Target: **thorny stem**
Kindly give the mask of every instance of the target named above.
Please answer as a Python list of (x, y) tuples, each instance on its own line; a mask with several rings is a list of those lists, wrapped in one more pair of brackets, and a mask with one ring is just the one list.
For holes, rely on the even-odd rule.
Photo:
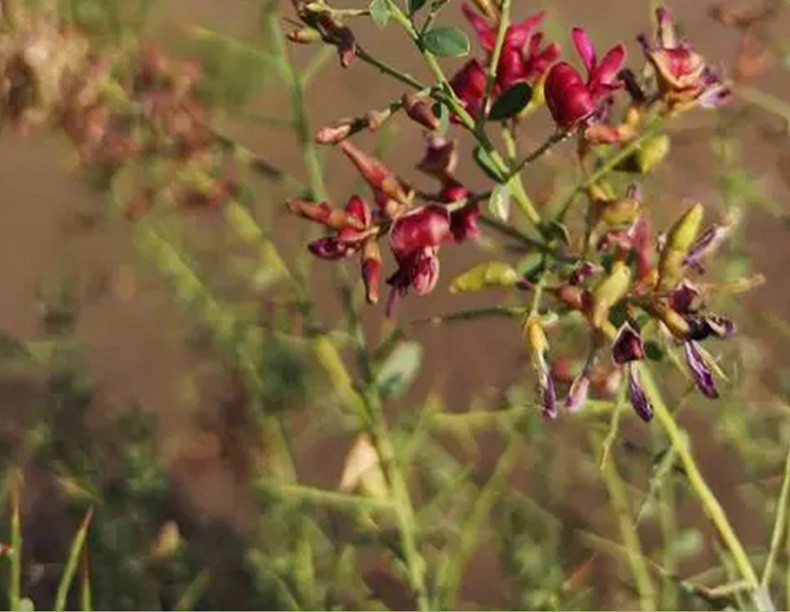
[(639, 375), (647, 397), (654, 408), (656, 418), (663, 428), (672, 446), (676, 451), (685, 471), (687, 480), (719, 533), (734, 562), (735, 566), (743, 579), (749, 587), (754, 605), (758, 610), (773, 610), (774, 606), (766, 589), (761, 586), (758, 578), (740, 541), (734, 531), (723, 509), (702, 475), (690, 449), (686, 435), (678, 426), (672, 414), (664, 402), (649, 368), (643, 363), (638, 363)]

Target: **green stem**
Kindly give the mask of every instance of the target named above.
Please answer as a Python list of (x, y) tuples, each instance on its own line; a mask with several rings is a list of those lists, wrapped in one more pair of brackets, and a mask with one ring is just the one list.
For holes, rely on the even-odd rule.
[[(637, 589), (642, 610), (655, 610), (655, 590), (651, 580), (642, 550), (635, 522), (631, 516), (625, 486), (616, 468), (614, 461), (610, 460), (602, 462), (601, 468), (608, 492), (613, 512), (617, 516), (620, 532)], [(593, 447), (600, 446), (593, 435)]]
[(78, 568), (79, 559), (83, 549), (88, 530), (93, 514), (93, 510), (91, 507), (87, 512), (80, 526), (73, 539), (69, 552), (68, 558), (60, 581), (57, 588), (53, 610), (57, 611), (61, 611), (65, 610), (67, 596)]
[(271, 487), (267, 484), (263, 484), (263, 489), (270, 489), (273, 493), (281, 495), (286, 498), (295, 499), (299, 501), (321, 506), (328, 506), (343, 509), (349, 509), (392, 510), (392, 504), (388, 501), (360, 495), (353, 495), (297, 484), (275, 485)]
[(387, 63), (377, 59), (360, 46), (358, 45), (356, 51), (356, 56), (361, 60), (375, 67), (382, 73), (392, 77), (410, 87), (419, 90), (425, 89), (425, 85), (410, 75), (400, 71)]
[(788, 500), (790, 496), (790, 449), (788, 449), (785, 463), (784, 472), (779, 498), (777, 502), (776, 513), (769, 552), (764, 568), (761, 580), (761, 585), (767, 588), (770, 582), (774, 567), (775, 562), (785, 529), (786, 523)]
[(438, 607), (445, 608), (454, 606), (453, 598), (458, 592), (465, 565), (478, 542), (483, 523), (490, 514), (498, 497), (499, 490), (505, 485), (518, 457), (518, 443), (520, 438), (515, 429), (511, 429), (507, 435), (504, 449), (498, 459), (492, 474), (478, 495), (468, 518), (462, 525), (460, 539), (450, 559), (442, 565), (437, 581), (436, 596)]
[(278, 25), (276, 15), (270, 15), (269, 31), (272, 38), (275, 51), (282, 61), (290, 85), (292, 106), (292, 119), (298, 144), (302, 152), (303, 161), (307, 174), (312, 199), (316, 201), (322, 201), (326, 199), (327, 195), (324, 182), (323, 171), (314, 142), (308, 119), (306, 110), (304, 81), (295, 70), (292, 64), (288, 59), (287, 49), (283, 35)]
[(11, 477), (13, 477), (11, 499), (10, 542), (9, 561), (10, 559), (10, 571), (8, 592), (9, 604), (9, 610), (14, 611), (20, 609), (21, 586), (22, 546), (22, 536), (21, 532), (19, 503), (20, 489), (20, 478), (14, 469)]
[(774, 609), (768, 594), (761, 586), (757, 576), (741, 543), (734, 531), (723, 509), (702, 475), (689, 447), (686, 434), (679, 428), (672, 414), (664, 402), (650, 370), (645, 363), (639, 363), (639, 375), (647, 397), (652, 405), (657, 419), (663, 428), (672, 446), (676, 451), (686, 474), (686, 478), (708, 516), (718, 531), (724, 544), (728, 550), (738, 571), (743, 579), (749, 586), (755, 607), (759, 609)]
[(639, 149), (639, 147), (651, 138), (659, 134), (664, 126), (664, 121), (659, 119), (648, 126), (646, 130), (638, 137), (630, 142), (608, 158), (600, 165), (596, 171), (581, 181), (569, 191), (560, 206), (560, 210), (557, 216), (557, 221), (563, 221), (568, 213), (576, 195), (601, 180), (630, 155)]
[(510, 20), (510, 14), (511, 0), (503, 0), (500, 7), (499, 23), (494, 48), (491, 55), (487, 69), (486, 80), (486, 85), (480, 112), (477, 118), (477, 122), (475, 127), (477, 131), (482, 131), (486, 117), (490, 97), (496, 80), (497, 72), (502, 50)]
[(507, 183), (511, 193), (519, 206), (532, 224), (538, 227), (541, 221), (540, 216), (528, 196), (518, 175), (511, 175), (510, 170), (500, 154), (494, 147), (485, 131), (477, 128), (477, 122), (471, 116), (458, 98), (445, 75), (436, 57), (424, 46), (421, 36), (410, 19), (401, 10), (393, 0), (386, 0), (390, 13), (393, 18), (411, 38), (419, 50), (429, 70), (439, 85), (443, 94), (442, 99), (449, 109), (458, 119), (462, 126), (472, 134), (486, 152), (491, 160), (497, 173), (502, 179), (503, 184)]

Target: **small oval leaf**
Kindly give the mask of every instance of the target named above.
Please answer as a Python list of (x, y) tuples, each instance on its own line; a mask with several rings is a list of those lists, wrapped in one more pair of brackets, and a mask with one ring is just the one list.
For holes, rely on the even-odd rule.
[(427, 0), (409, 0), (409, 10), (412, 15), (417, 12), (426, 4)]
[(369, 6), (370, 15), (374, 23), (379, 27), (383, 27), (387, 25), (390, 17), (390, 12), (386, 0), (372, 0)]
[(507, 221), (509, 218), (511, 206), (511, 202), (510, 191), (506, 185), (498, 185), (494, 187), (488, 203), (489, 209), (494, 216), (502, 221)]
[(486, 150), (479, 146), (473, 151), (473, 157), (478, 165), (488, 177), (498, 183), (502, 182), (501, 178), (494, 162)]
[(422, 40), (425, 49), (438, 56), (453, 57), (461, 57), (467, 55), (470, 50), (470, 41), (466, 34), (459, 28), (452, 26), (434, 28), (425, 33)]
[(524, 81), (516, 83), (499, 96), (494, 102), (487, 118), (491, 121), (504, 121), (517, 115), (527, 106), (531, 99), (532, 95), (532, 88)]

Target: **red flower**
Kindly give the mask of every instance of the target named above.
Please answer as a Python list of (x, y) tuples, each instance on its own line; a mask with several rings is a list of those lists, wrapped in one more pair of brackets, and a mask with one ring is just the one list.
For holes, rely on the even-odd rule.
[(560, 128), (567, 131), (572, 129), (593, 116), (601, 101), (614, 91), (622, 87), (622, 82), (617, 78), (617, 74), (625, 58), (626, 51), (623, 45), (619, 44), (609, 50), (599, 63), (594, 50), (585, 31), (581, 28), (573, 28), (572, 39), (585, 67), (587, 78), (585, 83), (577, 70), (564, 61), (554, 65), (549, 71), (545, 84), (545, 94), (547, 105), (555, 121)]
[(440, 244), (451, 236), (450, 225), (450, 215), (445, 207), (432, 205), (414, 211), (395, 220), (390, 231), (389, 244), (399, 268), (387, 281), (392, 287), (386, 310), (388, 317), (392, 312), (396, 297), (405, 295), (409, 287), (413, 287), (418, 296), (423, 296), (432, 291), (438, 281), (439, 271), (438, 251)]
[(369, 207), (359, 196), (354, 195), (349, 200), (343, 211), (333, 209), (325, 202), (318, 204), (299, 201), (291, 201), (287, 203), (288, 208), (294, 213), (335, 230), (335, 235), (320, 238), (311, 242), (308, 247), (313, 254), (321, 258), (331, 260), (346, 257), (360, 250), (365, 239), (365, 232), (372, 226), (372, 215)]
[(478, 115), (481, 110), (482, 100), (485, 93), (486, 83), (486, 76), (484, 68), (477, 59), (471, 59), (463, 65), (461, 69), (452, 77), (450, 84), (457, 96), (461, 101), (466, 110), (473, 116)]
[[(559, 55), (560, 50), (558, 45), (553, 43), (541, 48), (543, 33), (533, 32), (540, 24), (544, 17), (544, 13), (537, 13), (516, 24), (510, 25), (507, 29), (496, 72), (494, 94), (504, 91), (518, 81), (536, 82)], [(479, 115), (486, 86), (486, 75), (482, 64), (476, 59), (472, 59), (463, 66), (450, 81), (451, 86), (471, 115)], [(461, 8), (475, 32), (488, 61), (494, 49), (497, 30), (465, 3)]]
[[(540, 48), (544, 36), (539, 32), (532, 33), (541, 23), (545, 16), (542, 11), (526, 18), (522, 22), (510, 25), (506, 30), (504, 41), (497, 69), (497, 85), (503, 91), (518, 81), (535, 82), (559, 55), (559, 45), (551, 44), (543, 49)], [(497, 32), (497, 28), (491, 26), (468, 5), (464, 4), (461, 9), (475, 31), (481, 46), (489, 58), (494, 49)]]

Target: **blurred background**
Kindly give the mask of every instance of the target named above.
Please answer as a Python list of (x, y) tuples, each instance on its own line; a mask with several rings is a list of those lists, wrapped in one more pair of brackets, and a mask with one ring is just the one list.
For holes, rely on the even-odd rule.
[[(64, 136), (41, 129), (26, 133), (9, 125), (0, 140), (0, 296), (0, 448), (8, 473), (5, 496), (23, 473), (20, 498), (23, 536), (23, 592), (40, 609), (49, 608), (72, 537), (87, 506), (97, 507), (88, 543), (95, 605), (122, 609), (249, 608), (291, 607), (278, 584), (296, 572), (281, 558), (297, 544), (272, 544), (301, 530), (276, 514), (283, 510), (255, 486), (269, 459), (269, 440), (249, 402), (235, 362), (213, 340), (209, 324), (172, 281), (172, 263), (141, 236), (139, 225), (110, 203), (106, 186), (86, 173)], [(715, 218), (735, 206), (745, 213), (739, 229), (716, 265), (725, 280), (761, 272), (766, 284), (726, 304), (739, 329), (738, 339), (721, 350), (728, 378), (721, 403), (685, 396), (682, 422), (694, 435), (694, 451), (741, 538), (756, 549), (768, 540), (786, 440), (786, 390), (790, 392), (790, 287), (786, 280), (789, 258), (790, 112), (790, 7), (780, 1), (732, 0), (723, 4), (680, 0), (670, 3), (683, 34), (708, 59), (738, 78), (733, 103), (723, 113), (692, 112), (672, 125), (672, 153), (643, 186), (657, 225), (668, 226), (686, 200), (701, 200)], [(542, 509), (518, 522), (515, 510), (501, 519), (499, 537), (483, 533), (462, 576), (458, 607), (627, 607), (637, 602), (616, 553), (584, 565), (601, 547), (584, 533), (610, 537), (618, 531), (588, 451), (585, 422), (563, 418), (556, 425), (536, 425), (509, 480), (514, 489), (538, 500)], [(269, 49), (261, 3), (250, 0), (157, 0), (134, 2), (71, 0), (71, 19), (107, 47), (153, 46), (165, 54), (202, 63), (198, 92), (207, 101), (213, 130), (301, 182), (306, 178), (299, 143), (285, 122), (292, 104), (288, 88), (253, 51)], [(509, 318), (432, 325), (425, 319), (500, 302), (497, 291), (451, 297), (447, 283), (482, 258), (479, 244), (446, 247), (440, 284), (429, 297), (403, 300), (397, 316), (405, 337), (422, 345), (421, 361), (408, 390), (387, 406), (392, 422), (414, 417), (432, 401), (451, 413), (525, 397), (533, 378), (517, 327)], [(301, 349), (273, 341), (258, 364), (267, 388), (261, 406), (284, 421), (299, 483), (336, 490), (353, 433), (334, 418), (333, 388)], [(248, 282), (255, 265), (217, 207), (203, 205), (164, 216), (170, 242), (232, 313), (261, 327), (304, 333), (279, 303), (277, 284)], [(320, 537), (315, 554), (312, 578), (334, 594), (298, 601), (300, 606), (358, 607), (377, 600), (392, 608), (414, 606), (407, 587), (387, 569), (386, 555), (355, 540), (354, 521), (319, 510)], [(652, 31), (655, 3), (629, 0), (514, 1), (515, 16), (546, 10), (545, 34), (569, 52), (569, 26), (583, 24), (601, 49), (621, 40), (628, 46), (630, 65), (642, 66), (635, 34)], [(250, 208), (285, 261), (309, 272), (308, 286), (318, 319), (330, 328), (344, 319), (331, 262), (304, 263), (305, 223), (284, 214), (282, 203), (295, 192), (290, 184), (248, 173)], [(304, 93), (310, 130), (388, 104), (402, 95), (402, 87), (360, 62), (343, 70), (329, 52)], [(692, 499), (679, 493), (676, 559), (678, 576), (703, 572), (718, 555), (715, 539)], [(471, 465), (470, 483), (485, 484), (503, 445), (497, 430), (448, 434), (441, 442), (449, 473)], [(420, 128), (399, 119), (355, 140), (364, 150), (376, 150), (398, 174), (411, 178), (424, 146)], [(383, 59), (425, 77), (421, 59), (398, 32), (359, 20), (356, 37)], [(575, 145), (565, 142), (525, 173), (525, 184), (538, 204), (547, 204), (562, 187)], [(662, 450), (644, 425), (628, 420), (621, 433), (621, 461), (635, 484), (651, 470), (650, 458)], [(339, 151), (320, 149), (330, 201), (341, 205), (359, 186), (356, 174)], [(543, 110), (519, 128), (524, 151), (542, 143), (552, 128)], [(371, 337), (384, 337), (392, 328), (379, 307), (362, 309), (362, 324)], [(461, 173), (473, 190), (487, 188), (462, 139)], [(287, 47), (298, 68), (315, 61), (317, 47)], [(681, 590), (666, 604), (711, 607)], [(658, 522), (644, 531), (646, 546), (658, 546), (662, 527)], [(464, 27), (458, 8), (450, 4), (440, 19)], [(273, 10), (286, 30), (294, 10), (287, 3)], [(116, 40), (110, 40), (111, 15), (119, 20)], [(569, 590), (567, 582), (578, 570), (583, 577)], [(345, 561), (342, 543), (358, 552)], [(129, 17), (138, 3), (146, 18)], [(440, 470), (439, 459), (427, 457), (431, 470)], [(759, 16), (740, 24), (731, 15)]]

